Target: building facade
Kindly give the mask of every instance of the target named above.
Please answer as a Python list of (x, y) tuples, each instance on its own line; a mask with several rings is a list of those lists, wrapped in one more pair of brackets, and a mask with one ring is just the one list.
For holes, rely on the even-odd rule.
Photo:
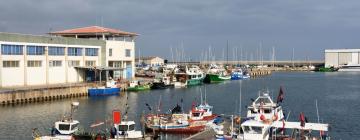
[(159, 66), (164, 65), (164, 59), (161, 58), (156, 56), (151, 56), (149, 57), (142, 57), (136, 58), (136, 63), (139, 65), (156, 66)]
[(325, 50), (325, 67), (333, 67), (337, 68), (344, 65), (353, 64), (360, 64), (360, 49), (327, 49), (329, 50)]
[[(66, 83), (76, 83), (96, 80), (94, 76), (96, 68), (118, 68), (110, 71), (110, 76), (114, 78), (130, 78), (134, 77), (134, 63), (135, 38), (136, 34), (95, 26), (88, 27), (49, 33), (53, 36), (40, 36), (6, 33), (0, 33), (0, 44), (1, 48), (0, 55), (0, 87), (24, 86), (39, 85), (46, 85)], [(70, 34), (77, 33), (76, 37), (71, 37)], [(85, 30), (88, 33), (81, 32)]]

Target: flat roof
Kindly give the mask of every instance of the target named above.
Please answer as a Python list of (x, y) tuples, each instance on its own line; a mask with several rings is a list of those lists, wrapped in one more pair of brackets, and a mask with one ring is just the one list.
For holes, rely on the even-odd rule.
[(327, 52), (331, 53), (346, 52), (360, 52), (360, 49), (326, 49), (325, 52), (326, 54)]

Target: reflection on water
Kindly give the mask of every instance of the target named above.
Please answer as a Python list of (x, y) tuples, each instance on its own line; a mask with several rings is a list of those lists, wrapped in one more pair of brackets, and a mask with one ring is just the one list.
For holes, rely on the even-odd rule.
[[(137, 93), (133, 92), (126, 94), (124, 93), (118, 96), (98, 97), (87, 97), (72, 99), (67, 99), (42, 103), (35, 103), (11, 106), (4, 106), (0, 107), (0, 139), (31, 139), (31, 128), (37, 127), (44, 134), (48, 134), (54, 122), (70, 110), (70, 103), (73, 101), (79, 101), (80, 105), (74, 116), (87, 131), (98, 131), (102, 129), (89, 129), (90, 125), (95, 122), (102, 121), (110, 119), (112, 110), (117, 109), (124, 112), (126, 101), (129, 106), (128, 119), (138, 121), (142, 112), (149, 112), (145, 105), (147, 103), (151, 105), (156, 109), (161, 95), (161, 111), (165, 112), (177, 104), (181, 104), (181, 99), (184, 99), (183, 105), (186, 110), (190, 109), (192, 102), (200, 102), (200, 87), (206, 95), (208, 103), (214, 106), (214, 112), (221, 114), (239, 113), (239, 101), (240, 81), (229, 81), (224, 83), (199, 86), (182, 89), (171, 89), (146, 91)], [(359, 125), (358, 120), (360, 117), (360, 101), (360, 73), (342, 73), (338, 72), (330, 73), (298, 72), (287, 73), (286, 71), (279, 73), (274, 73), (270, 76), (242, 81), (242, 97), (241, 106), (242, 114), (245, 115), (245, 106), (251, 102), (250, 98), (256, 98), (259, 90), (265, 88), (272, 92), (271, 97), (276, 98), (280, 85), (284, 86), (285, 95), (285, 99), (283, 104), (286, 114), (291, 111), (290, 116), (290, 120), (297, 121), (299, 112), (304, 112), (308, 119), (313, 122), (317, 121), (315, 105), (315, 100), (318, 99), (320, 117), (322, 121), (328, 123), (332, 126), (330, 134), (334, 139), (352, 139), (360, 136), (360, 132), (354, 129)], [(181, 139), (186, 136), (172, 135), (163, 135), (162, 139)]]

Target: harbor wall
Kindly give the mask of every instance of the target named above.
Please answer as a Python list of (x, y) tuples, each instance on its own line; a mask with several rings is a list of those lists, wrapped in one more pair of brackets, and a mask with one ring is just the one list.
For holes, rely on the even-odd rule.
[(0, 94), (0, 104), (6, 105), (9, 104), (28, 103), (35, 102), (48, 101), (61, 99), (66, 98), (78, 97), (83, 96), (88, 96), (87, 91), (89, 87), (88, 85), (77, 85), (79, 86), (61, 87), (54, 87), (44, 88), (28, 89), (8, 90), (1, 91)]

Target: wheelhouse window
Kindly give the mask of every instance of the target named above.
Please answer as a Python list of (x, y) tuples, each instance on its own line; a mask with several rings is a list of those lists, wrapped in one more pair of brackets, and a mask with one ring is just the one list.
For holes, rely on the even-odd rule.
[(55, 56), (63, 56), (65, 53), (65, 47), (48, 47), (48, 55)]
[(34, 46), (30, 45), (26, 47), (27, 55), (44, 55), (45, 50), (45, 46)]
[(128, 131), (128, 125), (119, 125), (119, 131)]
[(127, 57), (131, 57), (131, 50), (129, 49), (125, 49), (125, 56)]
[(23, 45), (16, 45), (2, 44), (1, 47), (1, 54), (4, 55), (23, 55)]
[(69, 47), (68, 50), (68, 56), (82, 56), (82, 48), (77, 48)]
[(70, 130), (70, 125), (68, 124), (59, 124), (59, 130), (61, 131), (68, 130), (66, 131)]
[(194, 117), (199, 117), (201, 114), (202, 113), (192, 113)]
[(19, 61), (3, 61), (3, 67), (6, 68), (15, 67), (19, 67)]
[(85, 55), (88, 56), (98, 56), (98, 48), (85, 48)]
[(58, 60), (51, 60), (53, 61), (49, 61), (49, 67), (61, 67), (62, 65), (62, 61)]
[(75, 130), (76, 127), (77, 129), (78, 124), (74, 124), (72, 125), (71, 126), (71, 130)]
[(135, 126), (136, 125), (133, 124), (129, 125), (129, 131), (135, 130)]
[(38, 60), (34, 61), (27, 61), (27, 67), (41, 67), (42, 65), (42, 61), (36, 61)]

